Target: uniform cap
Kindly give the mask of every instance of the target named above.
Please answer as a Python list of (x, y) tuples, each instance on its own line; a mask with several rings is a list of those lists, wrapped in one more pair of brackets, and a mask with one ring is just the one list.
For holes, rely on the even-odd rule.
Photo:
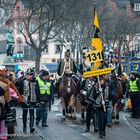
[(34, 69), (28, 68), (26, 72), (26, 75), (33, 75), (35, 73)]

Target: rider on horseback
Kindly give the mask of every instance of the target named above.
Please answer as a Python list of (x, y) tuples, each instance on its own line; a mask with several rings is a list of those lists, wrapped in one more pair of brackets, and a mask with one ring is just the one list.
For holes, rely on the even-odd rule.
[(74, 75), (77, 71), (77, 70), (74, 60), (70, 58), (70, 50), (67, 50), (65, 53), (65, 58), (61, 60), (59, 65), (58, 70), (57, 72), (59, 76), (63, 76), (65, 72), (66, 73), (74, 73)]
[(73, 81), (77, 81), (77, 79), (72, 75), (75, 74), (76, 74), (77, 70), (75, 63), (73, 59), (71, 59), (70, 54), (70, 50), (69, 49), (65, 52), (65, 55), (64, 59), (61, 60), (59, 64), (59, 66), (57, 72), (57, 73), (60, 77), (60, 78), (57, 84), (57, 91), (59, 89), (59, 85), (60, 81), (62, 78), (64, 74), (64, 73), (69, 74), (70, 74), (74, 77), (71, 77), (75, 80)]

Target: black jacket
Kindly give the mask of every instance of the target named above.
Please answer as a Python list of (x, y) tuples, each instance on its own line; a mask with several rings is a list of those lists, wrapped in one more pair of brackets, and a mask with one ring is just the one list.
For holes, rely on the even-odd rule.
[[(58, 67), (57, 73), (60, 77), (61, 75), (61, 71), (60, 68), (61, 70), (61, 65), (63, 60), (61, 60)], [(72, 59), (73, 65), (73, 73), (76, 74), (77, 72), (77, 68), (73, 60)]]
[(24, 81), (25, 79), (24, 74), (23, 76), (17, 79), (15, 83), (15, 85), (17, 89), (21, 96), (22, 94), (23, 96), (24, 90)]

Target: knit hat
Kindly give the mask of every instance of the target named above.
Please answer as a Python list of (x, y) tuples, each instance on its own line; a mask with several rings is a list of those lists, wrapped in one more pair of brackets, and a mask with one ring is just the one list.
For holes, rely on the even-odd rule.
[(42, 70), (41, 74), (42, 78), (44, 76), (49, 76), (49, 72), (45, 70)]

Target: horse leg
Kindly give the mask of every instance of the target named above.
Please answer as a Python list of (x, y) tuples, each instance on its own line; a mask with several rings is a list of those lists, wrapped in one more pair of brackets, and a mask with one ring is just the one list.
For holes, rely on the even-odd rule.
[(119, 124), (119, 112), (116, 112), (116, 124)]
[(70, 98), (69, 107), (71, 110), (71, 112), (70, 113), (73, 119), (76, 119), (76, 117), (75, 104), (76, 100), (74, 95), (73, 94)]
[(81, 122), (85, 122), (86, 121), (85, 118), (85, 110), (84, 106), (82, 106), (81, 111)]
[(66, 106), (64, 98), (61, 97), (62, 107), (63, 112), (63, 116), (66, 116)]
[(119, 105), (117, 103), (116, 110), (116, 124), (119, 124), (119, 113), (121, 109)]
[(116, 103), (114, 102), (112, 102), (112, 118), (113, 120), (116, 119)]
[(115, 119), (115, 113), (114, 108), (113, 106), (112, 113), (112, 119)]
[(84, 122), (85, 118), (85, 116), (84, 112), (81, 112), (81, 122)]

